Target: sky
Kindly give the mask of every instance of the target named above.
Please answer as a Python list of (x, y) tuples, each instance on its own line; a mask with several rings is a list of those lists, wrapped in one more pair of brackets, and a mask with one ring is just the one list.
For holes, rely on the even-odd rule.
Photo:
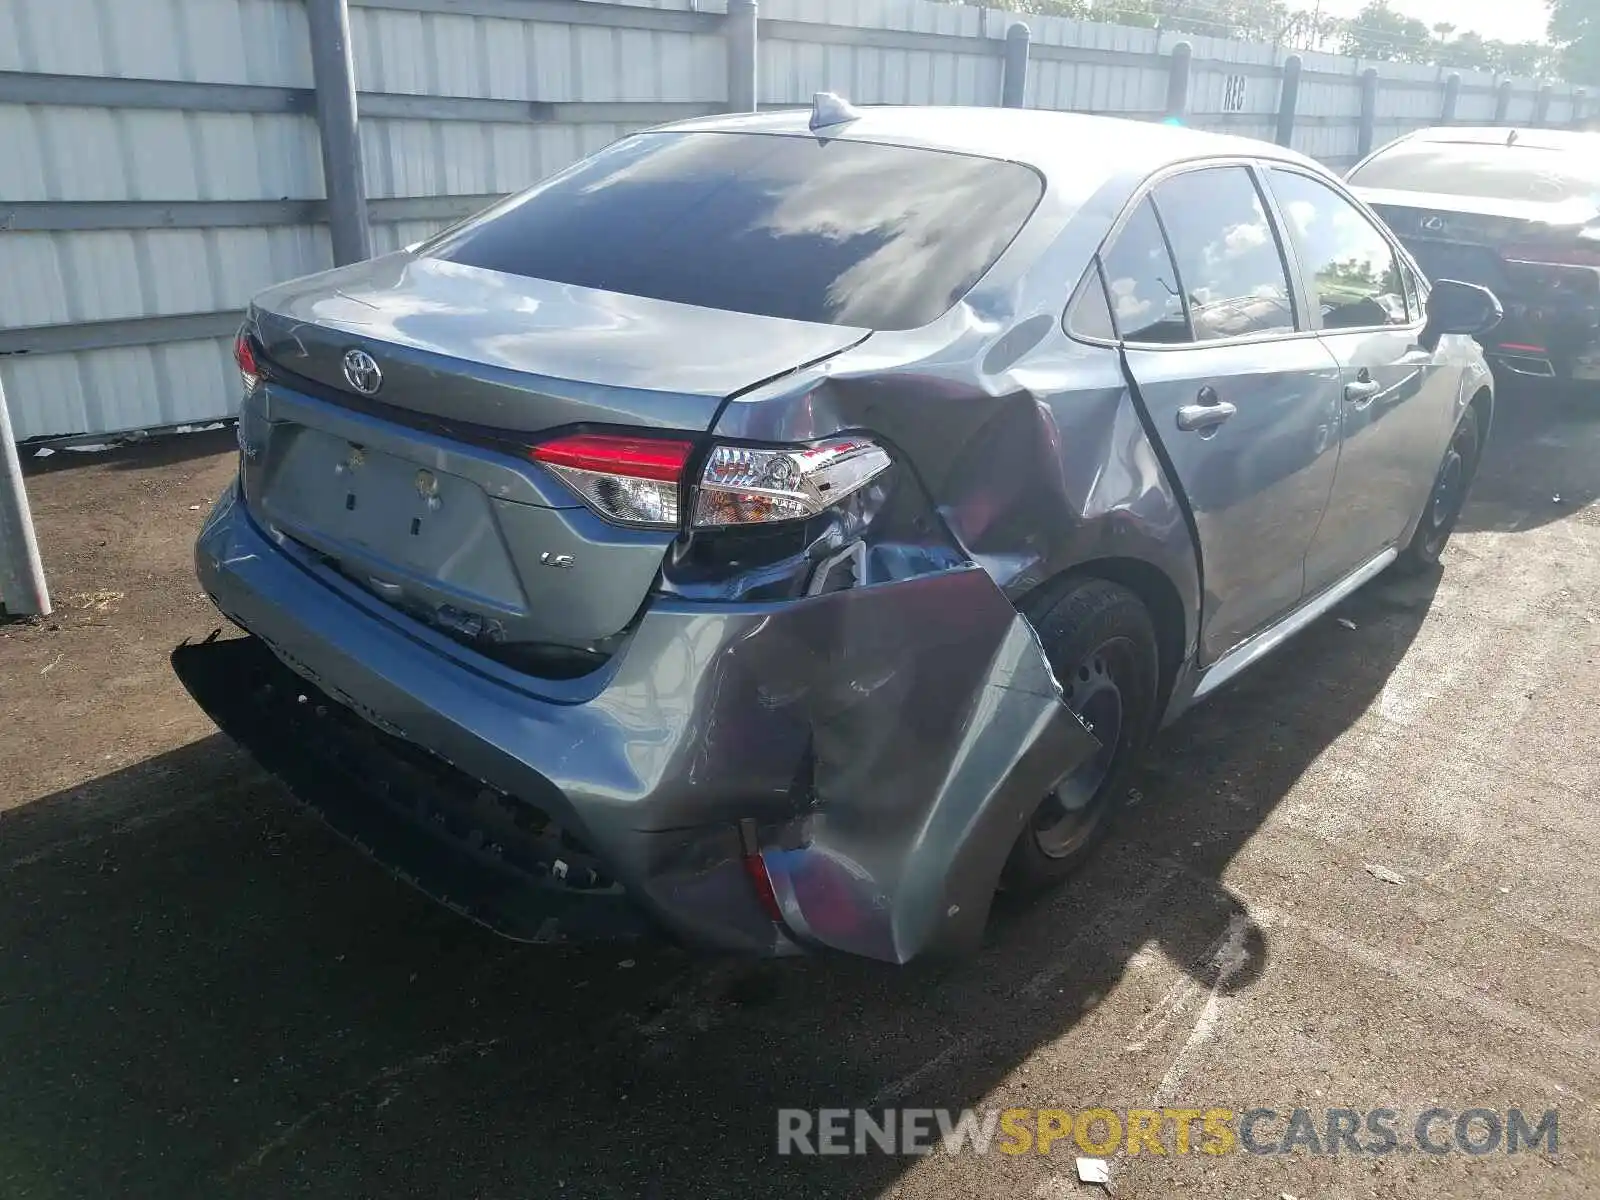
[[(1548, 16), (1546, 5), (1539, 0), (1390, 0), (1390, 7), (1403, 15), (1419, 19), (1431, 26), (1442, 21), (1454, 24), (1460, 32), (1474, 31), (1486, 38), (1516, 42), (1532, 40), (1544, 41)], [(1365, 4), (1365, 0), (1321, 0), (1322, 13), (1346, 18), (1356, 15)], [(1289, 0), (1292, 7), (1310, 10), (1317, 7), (1317, 0)]]

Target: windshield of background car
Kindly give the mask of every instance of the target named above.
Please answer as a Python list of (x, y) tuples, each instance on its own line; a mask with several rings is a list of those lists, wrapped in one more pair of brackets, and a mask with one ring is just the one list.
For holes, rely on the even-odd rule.
[(1017, 163), (938, 151), (815, 137), (707, 132), (642, 134), (626, 139), (429, 244), (424, 255), (499, 272), (631, 295), (744, 313), (880, 330), (919, 328), (943, 315), (977, 282), (1021, 230), (1043, 193), (1039, 174)]
[(1430, 193), (1555, 204), (1572, 201), (1600, 203), (1600, 137), (1594, 137), (1591, 151), (1532, 146), (1412, 141), (1402, 142), (1384, 151), (1350, 176), (1349, 185), (1360, 188)]

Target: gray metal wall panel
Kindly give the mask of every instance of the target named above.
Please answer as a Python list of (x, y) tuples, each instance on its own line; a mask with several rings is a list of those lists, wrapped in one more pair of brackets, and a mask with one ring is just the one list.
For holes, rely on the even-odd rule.
[(107, 433), (211, 421), (236, 412), (240, 379), (231, 357), (231, 339), (213, 338), (196, 341), (61, 354), (0, 357), (0, 368), (16, 436), (20, 439), (81, 433)]
[(0, 70), (300, 87), (312, 86), (304, 7), (300, 0), (184, 0), (179, 4), (160, 0), (8, 0), (0, 9)]
[[(171, 425), (231, 413), (238, 384), (222, 332), (259, 286), (329, 264), (320, 154), (314, 121), (292, 112), (312, 84), (303, 0), (8, 0), (0, 6), (0, 73), (11, 92), (27, 91), (25, 71), (64, 102), (42, 103), (39, 91), (0, 106), (0, 274), (0, 345), (34, 349), (0, 358), (19, 433), (26, 437)], [(352, 33), (360, 90), (369, 94), (362, 138), (376, 252), (412, 244), (495, 195), (525, 187), (633, 129), (726, 102), (726, 48), (717, 26), (726, 0), (352, 0)], [(1001, 89), (1000, 43), (1016, 12), (915, 0), (762, 0), (761, 102), (804, 105), (816, 90), (838, 90), (864, 102), (994, 105)], [(1272, 137), (1283, 51), (1273, 47), (1027, 14), (1034, 47), (1024, 99), (1034, 107), (1156, 117), (1164, 108), (1171, 48), (1181, 40), (1193, 45), (1190, 123), (1248, 136)], [(1355, 161), (1362, 61), (1307, 53), (1295, 147), (1340, 169)], [(1438, 120), (1446, 72), (1430, 66), (1371, 63), (1381, 71), (1376, 143)], [(1497, 78), (1464, 73), (1457, 121), (1492, 120)], [(1537, 83), (1517, 79), (1510, 119), (1532, 120)], [(1229, 76), (1246, 76), (1245, 112), (1221, 112)], [(42, 79), (52, 74), (128, 81), (97, 99), (95, 86)], [(1555, 87), (1548, 113), (1552, 124), (1571, 118), (1570, 88)], [(173, 90), (162, 82), (278, 89), (253, 93)], [(200, 111), (176, 105), (212, 104), (269, 111)]]
[(1469, 90), (1464, 83), (1457, 110), (1457, 124), (1492, 124), (1496, 108), (1496, 100), (1491, 83), (1490, 88)]
[(169, 229), (17, 233), (0, 236), (0, 317), (0, 328), (64, 324), (243, 308), (252, 295), (275, 282), (325, 269), (333, 264), (325, 230), (322, 226), (284, 226), (267, 228)]
[(487, 124), (435, 121), (370, 119), (362, 123), (362, 143), (368, 195), (373, 198), (501, 194), (526, 188), (544, 177), (596, 151), (641, 126), (603, 123), (534, 125)]
[[(765, 37), (759, 45), (759, 100), (764, 105), (808, 104), (815, 91), (838, 90), (863, 103), (928, 103), (986, 105), (998, 104), (1001, 74), (997, 43), (982, 37), (982, 9), (896, 0), (764, 0), (760, 13), (767, 22), (784, 23), (781, 37)], [(850, 44), (853, 29), (900, 31), (906, 45)], [(897, 39), (880, 35), (873, 40), (891, 44)], [(966, 46), (946, 40), (955, 37), (966, 38)], [(808, 38), (807, 25), (816, 31)]]
[(117, 109), (0, 103), (0, 195), (7, 201), (217, 200), (238, 199), (321, 198), (323, 192), (320, 155), (314, 121), (304, 116)]

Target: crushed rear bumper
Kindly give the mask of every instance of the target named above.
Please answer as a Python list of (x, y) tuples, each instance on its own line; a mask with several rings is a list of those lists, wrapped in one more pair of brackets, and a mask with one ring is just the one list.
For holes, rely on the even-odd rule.
[[(540, 940), (639, 933), (655, 927), (694, 944), (769, 954), (817, 944), (901, 963), (921, 953), (969, 948), (980, 935), (1005, 855), (1041, 796), (1098, 748), (1094, 738), (1067, 708), (1033, 631), (977, 566), (780, 604), (650, 603), (621, 652), (592, 677), (547, 693), (464, 651), (447, 652), (405, 616), (382, 607), (253, 522), (231, 490), (208, 518), (195, 550), (199, 577), (220, 610), (255, 637), (178, 648), (174, 668), (210, 715), (340, 830), (413, 882), (511, 936)], [(745, 855), (752, 833), (784, 920), (770, 920), (752, 883)]]

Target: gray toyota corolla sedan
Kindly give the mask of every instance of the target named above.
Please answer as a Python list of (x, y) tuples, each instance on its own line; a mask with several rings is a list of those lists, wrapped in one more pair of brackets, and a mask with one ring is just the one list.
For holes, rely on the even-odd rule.
[(770, 953), (824, 946), (897, 962), (974, 943), (998, 888), (1033, 890), (1065, 877), (1092, 848), (1127, 790), (1127, 768), (1153, 732), (1389, 566), (1432, 567), (1458, 517), (1492, 418), (1492, 381), (1474, 341), (1499, 315), (1488, 291), (1424, 278), (1387, 230), (1323, 168), (1275, 146), (1159, 125), (1036, 111), (891, 108), (860, 110), (823, 96), (815, 110), (708, 119), (634, 135), (413, 249), (270, 289), (253, 303), (236, 347), (244, 388), (239, 481), (208, 518), (197, 544), (198, 575), (220, 610), (250, 636), (179, 647), (174, 666), (207, 712), (339, 830), (412, 883), (510, 936), (538, 941), (661, 931), (702, 946)]

